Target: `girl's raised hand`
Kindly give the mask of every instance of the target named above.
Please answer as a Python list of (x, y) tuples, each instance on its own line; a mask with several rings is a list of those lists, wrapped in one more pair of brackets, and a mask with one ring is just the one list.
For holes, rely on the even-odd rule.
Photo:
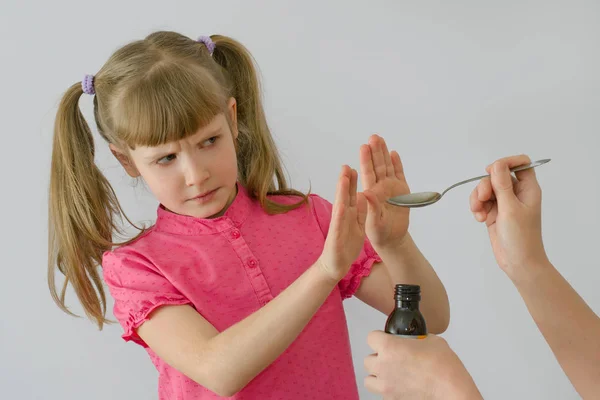
[(360, 157), (361, 179), (368, 204), (368, 214), (366, 222), (366, 234), (376, 250), (386, 246), (394, 246), (401, 242), (408, 232), (409, 220), (409, 209), (388, 204), (386, 200), (391, 197), (411, 193), (405, 178), (402, 162), (397, 152), (389, 152), (384, 139), (377, 135), (371, 135), (368, 144), (362, 145), (360, 149)]
[(344, 165), (338, 180), (336, 192), (329, 229), (322, 254), (320, 258), (321, 266), (330, 277), (338, 281), (342, 279), (347, 273), (363, 247), (365, 239), (365, 222), (367, 214), (367, 206), (365, 196), (361, 193), (357, 193), (357, 184), (358, 174), (356, 170)]

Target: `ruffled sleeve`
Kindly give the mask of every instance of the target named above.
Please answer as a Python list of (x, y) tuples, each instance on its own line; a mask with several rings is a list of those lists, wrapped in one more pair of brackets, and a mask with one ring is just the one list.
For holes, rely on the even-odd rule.
[(181, 294), (145, 257), (132, 251), (126, 251), (122, 249), (104, 253), (102, 263), (104, 280), (114, 300), (113, 314), (124, 329), (123, 340), (128, 341), (133, 341), (144, 347), (149, 347), (138, 335), (136, 329), (146, 321), (151, 313), (159, 307), (165, 305), (180, 305), (192, 303), (191, 301)]

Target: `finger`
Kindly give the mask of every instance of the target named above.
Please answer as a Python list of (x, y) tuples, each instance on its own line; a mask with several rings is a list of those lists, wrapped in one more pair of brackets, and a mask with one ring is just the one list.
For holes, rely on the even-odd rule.
[(491, 184), (490, 178), (485, 178), (472, 190), (470, 197), (470, 206), (472, 212), (477, 212), (483, 210), (483, 204), (489, 201), (495, 200), (495, 198)]
[(490, 205), (489, 209), (485, 215), (485, 219), (484, 220), (486, 224), (487, 228), (488, 227), (495, 223), (497, 218), (498, 212), (498, 203), (494, 202), (489, 202)]
[(477, 186), (478, 198), (481, 202), (485, 202), (490, 200), (494, 200), (494, 194), (491, 181), (491, 178), (487, 177), (489, 178), (483, 178)]
[(375, 353), (378, 353), (381, 348), (382, 348), (384, 343), (388, 338), (388, 334), (382, 331), (378, 330), (376, 331), (372, 331), (368, 334), (367, 339), (367, 344), (373, 349)]
[[(518, 166), (527, 164), (531, 162), (531, 159), (526, 155), (518, 155), (516, 156), (511, 156), (498, 159), (494, 162), (502, 162), (507, 164), (509, 168), (517, 167)], [(492, 167), (494, 163), (492, 163), (486, 167), (486, 170), (489, 174), (491, 171), (491, 167)]]
[(348, 195), (348, 188), (349, 184), (347, 176), (345, 174), (345, 168), (342, 167), (337, 183), (335, 196), (333, 204), (328, 236), (333, 238), (340, 235), (340, 229), (343, 225), (343, 221), (347, 206), (344, 203)]
[(364, 380), (364, 385), (367, 390), (373, 393), (378, 394), (382, 394), (382, 386), (380, 382), (377, 378), (376, 376), (370, 375), (371, 376), (367, 376)]
[(495, 205), (495, 201), (490, 201), (482, 203), (481, 210), (473, 214), (478, 222), (483, 222), (487, 220), (489, 215), (489, 214)]
[(340, 173), (337, 184), (335, 198), (333, 208), (334, 213), (339, 207), (341, 205), (347, 204), (348, 200), (349, 182), (347, 171), (347, 166), (343, 166)]
[(349, 166), (345, 165), (344, 165), (342, 169), (343, 178), (342, 179), (342, 190), (343, 195), (342, 197), (344, 206), (348, 206), (350, 201), (350, 190), (352, 175), (352, 170)]
[(399, 155), (396, 151), (392, 151), (391, 156), (390, 155), (394, 169), (394, 173), (397, 179), (404, 180), (405, 176), (403, 166), (401, 159)]
[(382, 137), (378, 136), (381, 146), (384, 157), (386, 168), (386, 176), (389, 177), (394, 177), (394, 167), (391, 160), (391, 156), (386, 143), (384, 139)]
[[(508, 168), (512, 168), (530, 163), (532, 162), (529, 156), (523, 154), (523, 155), (512, 156), (499, 159), (498, 161), (505, 162), (508, 166)], [(524, 181), (530, 183), (537, 183), (536, 173), (534, 167), (527, 170), (521, 171), (515, 173), (516, 178), (520, 181)], [(490, 169), (493, 164), (486, 168), (486, 172), (490, 173)]]
[(372, 375), (377, 375), (378, 371), (377, 367), (379, 363), (378, 362), (377, 354), (371, 354), (364, 358), (364, 366), (367, 372)]
[(360, 162), (361, 180), (363, 189), (369, 189), (375, 185), (377, 180), (376, 179), (375, 171), (373, 167), (373, 163), (370, 146), (368, 145), (362, 145), (360, 148)]
[(484, 209), (484, 213), (488, 214), (492, 209), (495, 205), (496, 203), (494, 199), (493, 201), (491, 201), (485, 202), (483, 207)]
[(503, 161), (498, 161), (493, 164), (493, 168), (491, 170), (491, 181), (493, 190), (500, 207), (508, 207), (514, 204), (518, 200), (514, 192), (512, 177), (509, 171), (509, 168), (507, 163)]
[(472, 190), (469, 200), (470, 204), (470, 208), (475, 218), (479, 222), (483, 222), (487, 220), (488, 214), (494, 205), (495, 203), (495, 198), (491, 184), (490, 178), (485, 178)]
[(377, 135), (372, 135), (369, 140), (369, 146), (370, 146), (374, 169), (377, 182), (383, 180), (386, 176), (386, 169), (385, 158), (383, 154), (382, 147), (379, 140)]
[(348, 203), (350, 207), (354, 207), (356, 206), (357, 198), (357, 185), (358, 175), (356, 170), (352, 169), (351, 168), (350, 175), (349, 196), (349, 203)]
[(357, 196), (357, 202), (356, 206), (357, 210), (357, 219), (359, 224), (363, 230), (364, 232), (364, 228), (366, 220), (368, 213), (368, 207), (366, 198), (364, 194), (365, 193), (358, 193)]
[(483, 210), (483, 203), (480, 199), (479, 201), (478, 191), (478, 187), (477, 187), (473, 189), (469, 198), (470, 208), (471, 212), (474, 213), (474, 214)]

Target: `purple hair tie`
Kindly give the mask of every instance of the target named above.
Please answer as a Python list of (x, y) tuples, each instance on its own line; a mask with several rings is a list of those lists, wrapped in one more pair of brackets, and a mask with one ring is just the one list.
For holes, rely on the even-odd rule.
[(85, 75), (84, 79), (82, 81), (82, 88), (84, 93), (89, 95), (93, 95), (95, 94), (94, 81), (94, 77), (95, 76), (87, 74), (89, 75)]
[(203, 43), (204, 43), (208, 50), (210, 55), (212, 56), (213, 53), (216, 46), (216, 45), (209, 36), (200, 36), (197, 40), (198, 42)]

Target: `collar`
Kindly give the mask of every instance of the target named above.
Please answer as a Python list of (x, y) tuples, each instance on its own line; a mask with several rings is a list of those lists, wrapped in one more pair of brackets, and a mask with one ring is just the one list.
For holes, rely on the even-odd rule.
[(183, 235), (201, 235), (218, 233), (236, 227), (240, 227), (246, 219), (255, 201), (249, 195), (246, 188), (238, 182), (236, 196), (224, 214), (225, 215), (215, 218), (198, 218), (184, 215), (176, 214), (166, 210), (163, 205), (159, 205), (157, 212), (157, 219), (154, 230)]

